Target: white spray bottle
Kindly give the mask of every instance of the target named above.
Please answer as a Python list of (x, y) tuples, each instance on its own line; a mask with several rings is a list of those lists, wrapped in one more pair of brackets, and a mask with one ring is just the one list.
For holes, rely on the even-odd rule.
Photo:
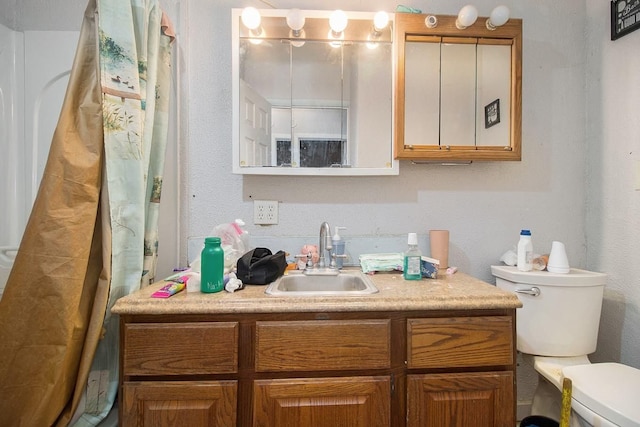
[(343, 267), (343, 263), (344, 257), (342, 256), (345, 252), (345, 242), (341, 238), (339, 234), (339, 230), (343, 230), (347, 227), (339, 227), (334, 227), (335, 232), (332, 238), (332, 244), (334, 253), (336, 256), (335, 262), (338, 269), (340, 269)]

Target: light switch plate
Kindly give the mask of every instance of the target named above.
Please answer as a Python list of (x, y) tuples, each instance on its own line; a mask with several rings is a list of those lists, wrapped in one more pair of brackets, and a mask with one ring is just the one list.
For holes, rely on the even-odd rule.
[(254, 200), (254, 224), (259, 225), (269, 225), (278, 224), (278, 201)]

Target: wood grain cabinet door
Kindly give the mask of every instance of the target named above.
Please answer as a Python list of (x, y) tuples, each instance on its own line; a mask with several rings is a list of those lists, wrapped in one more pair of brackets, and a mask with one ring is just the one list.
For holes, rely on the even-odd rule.
[(476, 373), (409, 375), (407, 385), (407, 427), (510, 427), (515, 425), (513, 413), (513, 372), (484, 372)]
[(263, 380), (254, 381), (254, 390), (253, 427), (300, 427), (304, 426), (323, 427), (390, 427), (390, 379), (387, 375), (376, 377), (359, 377), (299, 379)]
[(123, 396), (122, 403), (124, 407), (120, 409), (122, 416), (122, 427), (229, 427), (236, 426), (237, 386), (236, 381), (175, 381), (169, 382), (157, 381), (155, 382), (124, 382), (123, 387)]

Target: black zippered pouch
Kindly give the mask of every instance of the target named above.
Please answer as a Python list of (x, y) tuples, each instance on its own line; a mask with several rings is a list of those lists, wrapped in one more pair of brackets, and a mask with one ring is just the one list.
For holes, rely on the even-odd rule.
[(267, 248), (256, 248), (242, 255), (237, 262), (237, 267), (236, 276), (245, 284), (263, 285), (271, 283), (284, 274), (287, 265), (285, 252), (280, 250), (274, 254)]

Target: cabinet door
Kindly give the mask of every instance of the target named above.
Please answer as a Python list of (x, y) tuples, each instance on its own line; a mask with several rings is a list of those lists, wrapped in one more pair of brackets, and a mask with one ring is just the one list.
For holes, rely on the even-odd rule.
[(302, 426), (325, 427), (390, 427), (390, 377), (383, 377), (355, 377), (335, 378), (260, 380), (254, 383), (254, 427), (298, 427)]
[(124, 382), (123, 387), (122, 406), (120, 410), (122, 427), (161, 427), (166, 426), (177, 427), (234, 426), (236, 422), (237, 385), (235, 381), (171, 382)]
[(515, 425), (513, 406), (513, 374), (509, 372), (486, 372), (476, 373), (410, 375), (408, 379), (407, 392), (407, 427), (466, 427), (470, 426), (479, 427), (510, 427)]

